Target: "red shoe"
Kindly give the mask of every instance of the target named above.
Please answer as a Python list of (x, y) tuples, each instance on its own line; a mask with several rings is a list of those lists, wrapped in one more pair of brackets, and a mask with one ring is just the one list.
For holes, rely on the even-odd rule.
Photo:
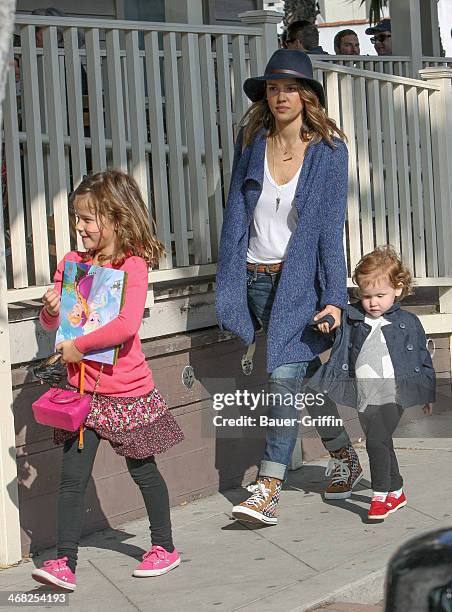
[(393, 493), (389, 493), (386, 499), (385, 505), (388, 511), (388, 514), (396, 512), (399, 509), (403, 507), (407, 504), (407, 499), (403, 491), (399, 497), (396, 497)]
[(368, 519), (375, 520), (381, 520), (385, 519), (388, 515), (389, 511), (386, 504), (386, 500), (372, 500), (368, 514)]

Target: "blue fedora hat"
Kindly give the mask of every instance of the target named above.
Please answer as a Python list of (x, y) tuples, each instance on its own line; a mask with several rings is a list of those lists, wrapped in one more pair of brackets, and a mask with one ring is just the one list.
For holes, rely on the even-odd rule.
[(315, 92), (322, 106), (325, 106), (325, 96), (323, 87), (320, 82), (313, 78), (313, 72), (311, 60), (307, 54), (299, 50), (279, 49), (273, 53), (267, 65), (263, 76), (247, 78), (243, 85), (244, 92), (251, 101), (255, 102), (264, 98), (266, 91), (266, 81), (293, 77), (301, 80)]

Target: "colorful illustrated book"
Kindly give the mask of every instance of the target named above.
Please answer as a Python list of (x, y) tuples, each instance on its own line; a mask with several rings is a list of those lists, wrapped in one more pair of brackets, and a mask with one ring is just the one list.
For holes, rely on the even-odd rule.
[[(121, 270), (68, 261), (65, 264), (62, 287), (60, 314), (60, 324), (56, 337), (56, 344), (85, 335), (105, 325), (117, 317), (124, 302), (127, 277), (127, 273)], [(116, 365), (120, 345), (87, 354), (86, 359), (112, 365)]]

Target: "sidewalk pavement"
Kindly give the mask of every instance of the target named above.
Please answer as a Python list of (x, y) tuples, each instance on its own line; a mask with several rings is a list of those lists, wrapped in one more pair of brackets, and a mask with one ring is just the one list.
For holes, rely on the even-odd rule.
[[(80, 549), (77, 590), (69, 596), (69, 609), (78, 612), (132, 612), (148, 610), (160, 605), (170, 612), (203, 610), (259, 612), (299, 612), (309, 609), (323, 609), (329, 612), (379, 610), (383, 607), (355, 607), (356, 603), (375, 604), (383, 600), (383, 581), (387, 561), (400, 544), (420, 533), (452, 525), (452, 481), (450, 477), (452, 445), (452, 412), (408, 424), (398, 430), (396, 447), (409, 505), (381, 523), (368, 524), (367, 511), (370, 500), (369, 480), (362, 481), (350, 500), (324, 501), (320, 494), (325, 486), (324, 468), (327, 459), (307, 464), (291, 474), (282, 494), (278, 526), (254, 528), (239, 523), (230, 518), (231, 505), (244, 499), (248, 493), (243, 489), (234, 489), (172, 509), (174, 539), (182, 558), (182, 566), (159, 578), (137, 579), (130, 577), (137, 561), (149, 546), (147, 521), (143, 519), (129, 523), (121, 529), (108, 529), (84, 538)], [(49, 550), (37, 557), (0, 572), (0, 590), (43, 594), (49, 590), (29, 577), (34, 566), (55, 555), (55, 550)], [(367, 478), (369, 474), (366, 453), (362, 445), (357, 445)], [(34, 604), (33, 609), (45, 609)]]

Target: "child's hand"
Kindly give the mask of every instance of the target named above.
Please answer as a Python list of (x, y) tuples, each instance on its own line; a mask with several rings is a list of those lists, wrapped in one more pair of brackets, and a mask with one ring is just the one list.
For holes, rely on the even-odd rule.
[(78, 351), (73, 340), (67, 340), (60, 343), (56, 346), (56, 350), (62, 354), (62, 361), (66, 363), (78, 363), (83, 360), (84, 355)]
[(48, 289), (44, 295), (42, 299), (45, 308), (47, 312), (50, 316), (58, 316), (60, 309), (60, 297), (58, 293), (53, 289)]
[(342, 313), (341, 309), (335, 306), (331, 305), (327, 305), (322, 311), (318, 312), (316, 316), (314, 317), (314, 321), (318, 320), (327, 315), (331, 315), (334, 319), (335, 323), (331, 328), (328, 323), (325, 322), (318, 325), (318, 329), (323, 333), (329, 334), (335, 329), (340, 326), (341, 322), (341, 317)]
[(423, 411), (425, 415), (431, 415), (432, 413), (433, 408), (433, 404), (432, 403), (428, 403), (423, 406)]

